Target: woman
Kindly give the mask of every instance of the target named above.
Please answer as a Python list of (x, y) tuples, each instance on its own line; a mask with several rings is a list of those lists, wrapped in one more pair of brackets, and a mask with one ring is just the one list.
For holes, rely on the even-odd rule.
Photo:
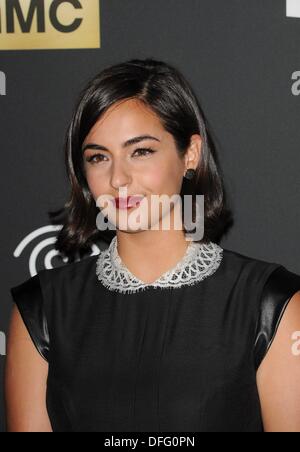
[[(71, 187), (70, 201), (65, 205), (64, 224), (57, 241), (57, 249), (70, 258), (70, 264), (58, 268), (41, 270), (38, 274), (10, 290), (15, 303), (10, 327), (5, 381), (8, 431), (143, 431), (147, 432), (193, 431), (197, 432), (224, 431), (300, 431), (300, 369), (297, 342), (300, 325), (300, 277), (279, 264), (255, 259), (221, 247), (216, 243), (232, 223), (231, 213), (226, 204), (224, 184), (203, 113), (189, 84), (176, 69), (162, 62), (147, 59), (129, 61), (106, 69), (96, 76), (81, 93), (66, 138), (66, 164)], [(174, 206), (162, 211), (153, 209), (153, 195), (179, 195), (185, 205), (187, 195), (192, 195), (194, 220), (196, 213), (195, 195), (204, 194), (204, 233), (200, 240), (189, 241), (182, 208), (180, 216)], [(74, 255), (85, 251), (98, 238), (106, 240), (110, 246), (98, 254), (74, 262)], [(122, 199), (109, 204), (102, 199), (124, 198), (124, 189), (129, 196), (141, 196), (140, 204), (122, 204)], [(181, 222), (180, 228), (159, 229), (164, 217)], [(139, 227), (131, 227), (125, 214), (139, 213)], [(116, 230), (98, 227), (99, 207), (102, 215)], [(144, 215), (146, 205), (150, 210)]]

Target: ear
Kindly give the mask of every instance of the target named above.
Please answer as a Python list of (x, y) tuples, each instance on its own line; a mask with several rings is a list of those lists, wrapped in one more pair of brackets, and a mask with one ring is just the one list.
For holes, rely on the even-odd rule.
[(186, 170), (190, 168), (195, 169), (197, 168), (200, 162), (202, 147), (202, 138), (199, 134), (195, 134), (191, 136), (190, 145), (186, 153), (185, 158), (185, 166)]

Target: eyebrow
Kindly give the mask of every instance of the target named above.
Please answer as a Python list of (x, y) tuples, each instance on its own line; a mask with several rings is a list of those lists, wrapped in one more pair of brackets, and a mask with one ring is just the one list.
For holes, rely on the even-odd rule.
[[(159, 142), (161, 141), (157, 138), (153, 136), (149, 135), (142, 135), (140, 136), (134, 137), (126, 141), (122, 144), (122, 148), (126, 148), (127, 147), (145, 140), (155, 140)], [(88, 143), (83, 146), (82, 151), (84, 153), (86, 149), (90, 148), (91, 149), (109, 151), (109, 149), (102, 145), (97, 144), (93, 143)]]

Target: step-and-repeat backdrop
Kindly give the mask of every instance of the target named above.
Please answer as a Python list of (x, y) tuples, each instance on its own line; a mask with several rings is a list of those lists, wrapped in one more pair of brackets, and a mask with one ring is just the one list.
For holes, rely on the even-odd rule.
[(60, 259), (53, 248), (60, 225), (50, 224), (48, 212), (61, 208), (70, 192), (64, 170), (63, 145), (65, 132), (76, 98), (89, 79), (106, 66), (133, 58), (151, 57), (166, 61), (180, 69), (192, 84), (210, 124), (224, 174), (229, 200), (235, 216), (234, 225), (220, 244), (250, 256), (284, 264), (290, 271), (300, 272), (300, 0), (98, 0), (0, 0), (0, 103), (1, 171), (1, 267), (0, 336), (0, 430), (5, 431), (3, 383), (7, 331), (12, 305), (9, 288), (22, 282), (42, 268), (69, 264)]

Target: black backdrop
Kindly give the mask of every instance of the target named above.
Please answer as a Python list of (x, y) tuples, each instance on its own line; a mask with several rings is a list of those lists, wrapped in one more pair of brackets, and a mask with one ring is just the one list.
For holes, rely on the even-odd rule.
[[(230, 202), (235, 214), (235, 225), (220, 245), (254, 257), (281, 263), (292, 271), (300, 273), (300, 247), (299, 240), (300, 218), (300, 96), (300, 0), (106, 0), (100, 0), (100, 11), (93, 33), (100, 32), (101, 39), (98, 47), (72, 48), (62, 32), (56, 49), (52, 38), (49, 34), (47, 48), (37, 48), (41, 40), (33, 39), (30, 43), (24, 33), (17, 45), (30, 48), (9, 48), (4, 30), (3, 13), (0, 36), (0, 125), (1, 147), (1, 245), (0, 378), (2, 383), (5, 354), (5, 341), (12, 304), (9, 288), (28, 278), (35, 270), (56, 263), (51, 257), (56, 231), (51, 229), (47, 212), (62, 206), (69, 192), (63, 165), (63, 139), (76, 97), (88, 80), (104, 67), (131, 58), (153, 57), (164, 60), (178, 67), (190, 81), (196, 92), (211, 125), (223, 169)], [(3, 391), (0, 391), (0, 430), (4, 430)], [(31, 0), (20, 0), (19, 3), (28, 6)], [(0, 0), (0, 11), (4, 12), (4, 0)], [(83, 9), (89, 1), (79, 0)], [(67, 10), (75, 16), (70, 4)], [(33, 19), (32, 31), (37, 27)], [(46, 7), (52, 0), (45, 0)]]

